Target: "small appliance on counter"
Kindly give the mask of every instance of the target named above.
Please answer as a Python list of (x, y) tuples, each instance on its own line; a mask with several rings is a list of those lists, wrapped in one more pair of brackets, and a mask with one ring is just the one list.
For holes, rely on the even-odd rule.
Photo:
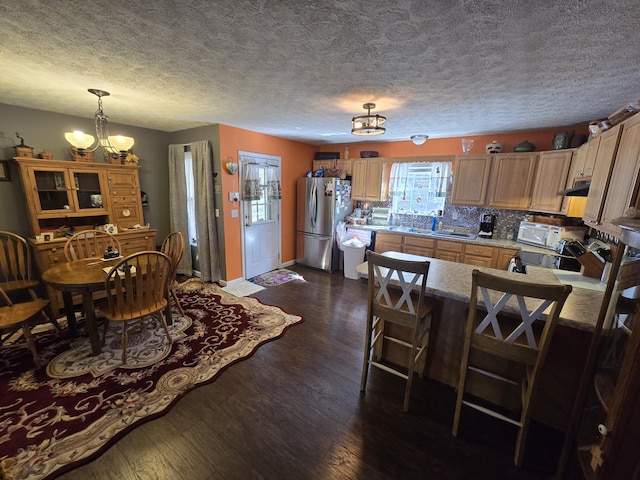
[(532, 222), (524, 222), (523, 220), (520, 224), (516, 241), (522, 243), (558, 251), (561, 240), (574, 240), (583, 241), (587, 228), (578, 226), (556, 226)]
[(496, 219), (496, 215), (490, 214), (482, 214), (481, 216), (480, 229), (477, 235), (482, 238), (492, 238), (495, 229)]

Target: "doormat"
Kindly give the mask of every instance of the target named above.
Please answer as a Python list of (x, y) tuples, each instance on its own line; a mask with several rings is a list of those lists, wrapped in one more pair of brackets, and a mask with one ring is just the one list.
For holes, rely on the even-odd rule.
[(109, 332), (101, 355), (91, 356), (90, 340), (84, 336), (71, 339), (52, 330), (37, 335), (38, 350), (46, 364), (46, 368), (34, 368), (30, 351), (20, 344), (4, 346), (0, 360), (0, 478), (18, 480), (49, 480), (98, 456), (125, 434), (142, 423), (165, 414), (182, 396), (199, 385), (212, 382), (228, 367), (251, 356), (263, 344), (281, 337), (288, 328), (302, 321), (302, 317), (289, 314), (277, 307), (264, 304), (254, 298), (239, 298), (225, 292), (215, 285), (194, 280), (182, 283), (176, 293), (186, 314), (182, 316), (173, 309), (173, 325), (169, 326), (173, 343), (169, 346), (162, 328), (157, 325), (130, 336), (128, 365), (122, 365), (120, 337)]
[(238, 297), (249, 296), (265, 289), (266, 288), (256, 284), (245, 280), (242, 280), (241, 282), (226, 286), (221, 289)]
[(303, 277), (296, 272), (285, 269), (278, 269), (251, 278), (247, 281), (266, 287), (275, 286), (294, 280), (301, 280), (305, 281)]

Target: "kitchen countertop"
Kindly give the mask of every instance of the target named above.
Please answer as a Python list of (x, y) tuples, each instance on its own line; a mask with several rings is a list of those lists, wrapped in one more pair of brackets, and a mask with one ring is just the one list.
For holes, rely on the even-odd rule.
[[(526, 275), (494, 269), (406, 254), (399, 254), (407, 258), (414, 257), (415, 260), (428, 259), (430, 263), (427, 285), (427, 294), (443, 297), (469, 303), (471, 291), (471, 273), (474, 268), (505, 278), (552, 284), (565, 283), (560, 281), (552, 269), (537, 267), (528, 267)], [(595, 328), (604, 296), (604, 288), (600, 290), (581, 288), (577, 281), (560, 314), (559, 324), (582, 330), (591, 331)], [(365, 262), (357, 266), (358, 275), (363, 278), (368, 278), (368, 264)]]
[(504, 248), (508, 248), (533, 253), (551, 255), (558, 255), (555, 250), (543, 248), (521, 243), (511, 240), (493, 238), (489, 239), (480, 237), (468, 238), (452, 235), (453, 236), (443, 235), (420, 229), (411, 231), (405, 227), (394, 227), (383, 225), (346, 225), (346, 228), (353, 229), (367, 230), (402, 235), (407, 235), (437, 239), (465, 243), (469, 243)]

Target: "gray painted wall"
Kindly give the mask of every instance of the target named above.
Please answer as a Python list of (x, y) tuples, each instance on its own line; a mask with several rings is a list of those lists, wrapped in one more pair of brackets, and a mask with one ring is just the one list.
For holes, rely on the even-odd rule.
[[(65, 132), (78, 129), (93, 134), (95, 130), (93, 118), (83, 118), (4, 104), (0, 104), (0, 159), (9, 160), (15, 156), (14, 146), (20, 143), (14, 132), (19, 131), (27, 146), (33, 147), (35, 155), (46, 149), (54, 154), (54, 159), (67, 160), (71, 161), (69, 146), (64, 137)], [(140, 175), (141, 190), (147, 193), (149, 198), (149, 206), (143, 208), (146, 222), (158, 230), (157, 239), (158, 244), (170, 231), (169, 220), (167, 146), (173, 142), (171, 133), (113, 123), (110, 123), (110, 135), (121, 134), (133, 137), (136, 141), (133, 150), (140, 158)], [(24, 236), (31, 236), (24, 197), (16, 165), (10, 162), (11, 182), (0, 182), (0, 230), (8, 230)], [(96, 162), (102, 161), (102, 154), (96, 151)], [(112, 118), (116, 118), (116, 112), (107, 112)]]

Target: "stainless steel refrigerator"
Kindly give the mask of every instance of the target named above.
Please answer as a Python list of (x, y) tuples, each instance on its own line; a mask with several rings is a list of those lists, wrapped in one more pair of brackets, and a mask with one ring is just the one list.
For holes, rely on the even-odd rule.
[(297, 180), (297, 218), (296, 263), (328, 271), (336, 270), (339, 266), (340, 252), (335, 239), (337, 223), (353, 212), (353, 203), (351, 199), (351, 186), (350, 181), (333, 178), (326, 178), (304, 177)]

